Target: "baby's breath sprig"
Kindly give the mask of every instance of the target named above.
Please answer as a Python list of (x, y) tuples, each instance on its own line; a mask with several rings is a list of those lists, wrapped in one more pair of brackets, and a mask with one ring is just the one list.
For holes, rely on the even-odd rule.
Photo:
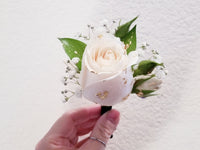
[(112, 20), (112, 22), (109, 22), (109, 21), (105, 19), (100, 22), (100, 26), (95, 27), (94, 25), (89, 24), (87, 25), (88, 31), (85, 35), (85, 32), (84, 34), (82, 33), (78, 33), (74, 36), (78, 39), (82, 39), (80, 40), (86, 41), (90, 40), (92, 36), (93, 35), (97, 32), (98, 33), (99, 31), (105, 33), (109, 33), (114, 34), (115, 31), (117, 26), (117, 20)]
[(63, 83), (65, 87), (66, 88), (62, 91), (61, 92), (65, 98), (65, 102), (66, 102), (72, 97), (75, 95), (80, 96), (81, 94), (81, 90), (80, 86), (79, 79), (80, 74), (78, 69), (76, 65), (80, 60), (78, 60), (80, 59), (76, 57), (71, 60), (68, 60), (64, 62), (66, 65), (66, 71), (65, 69), (66, 74), (63, 78)]
[[(156, 50), (151, 48), (150, 46), (151, 45), (146, 42), (142, 43), (140, 47), (137, 50), (139, 58), (139, 62), (143, 61), (144, 60), (148, 60), (153, 61), (157, 63), (161, 64), (163, 65), (158, 65), (152, 72), (151, 74), (154, 74), (157, 78), (162, 79), (167, 75), (167, 71), (163, 63), (162, 57), (161, 57), (159, 52)], [(136, 68), (139, 66), (137, 65), (135, 66), (133, 67)]]

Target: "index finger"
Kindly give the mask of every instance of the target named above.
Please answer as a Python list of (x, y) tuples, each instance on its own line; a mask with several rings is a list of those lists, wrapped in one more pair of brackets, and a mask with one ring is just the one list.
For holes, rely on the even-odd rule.
[(84, 123), (90, 120), (94, 120), (96, 118), (100, 117), (100, 115), (101, 107), (98, 105), (90, 107), (82, 108), (81, 108), (72, 112), (63, 114), (54, 124), (49, 131), (48, 134), (54, 134), (62, 135), (66, 137), (72, 137), (76, 136), (77, 130), (77, 126), (81, 125), (80, 124), (84, 125)]

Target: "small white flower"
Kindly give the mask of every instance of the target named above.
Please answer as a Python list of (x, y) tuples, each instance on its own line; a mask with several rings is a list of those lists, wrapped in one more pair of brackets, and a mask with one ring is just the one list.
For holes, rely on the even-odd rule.
[(72, 58), (72, 62), (75, 64), (76, 64), (81, 60), (77, 57), (73, 57), (75, 58)]
[(160, 55), (156, 54), (152, 56), (151, 59), (153, 61), (154, 61), (158, 63), (162, 63), (163, 61), (162, 62), (162, 57)]
[(104, 20), (100, 21), (100, 25), (103, 26), (108, 25), (109, 21), (106, 19), (102, 19)]
[(142, 45), (143, 48), (145, 48), (149, 46), (149, 44), (147, 42), (143, 42)]

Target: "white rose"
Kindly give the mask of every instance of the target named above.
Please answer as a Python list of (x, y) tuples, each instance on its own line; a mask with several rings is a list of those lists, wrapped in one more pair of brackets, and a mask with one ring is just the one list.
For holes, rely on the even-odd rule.
[(85, 50), (82, 60), (81, 81), (80, 81), (83, 92), (83, 96), (89, 100), (102, 105), (107, 106), (111, 106), (121, 101), (126, 99), (129, 95), (132, 89), (134, 82), (133, 78), (133, 74), (131, 66), (137, 62), (138, 58), (136, 51), (130, 52), (128, 56), (121, 41), (117, 38), (113, 36), (105, 35), (99, 35), (91, 40), (90, 40)]

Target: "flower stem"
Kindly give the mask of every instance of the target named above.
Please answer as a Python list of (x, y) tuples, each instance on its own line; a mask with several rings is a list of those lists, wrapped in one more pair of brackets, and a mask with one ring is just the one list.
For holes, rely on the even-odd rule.
[(110, 111), (112, 108), (112, 106), (101, 106), (101, 115), (102, 115), (108, 111)]
[[(101, 106), (101, 115), (102, 115), (107, 112), (111, 110), (112, 108), (112, 106)], [(111, 135), (110, 138), (113, 138), (113, 135)]]

